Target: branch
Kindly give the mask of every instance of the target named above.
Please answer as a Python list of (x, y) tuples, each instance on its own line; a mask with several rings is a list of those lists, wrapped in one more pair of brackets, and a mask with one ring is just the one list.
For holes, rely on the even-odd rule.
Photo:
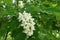
[(5, 39), (3, 40), (7, 40), (8, 32), (7, 30), (5, 37)]

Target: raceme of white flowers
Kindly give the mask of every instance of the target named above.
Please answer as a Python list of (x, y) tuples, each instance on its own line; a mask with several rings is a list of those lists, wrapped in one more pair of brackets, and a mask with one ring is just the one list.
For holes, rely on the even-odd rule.
[(19, 7), (22, 8), (24, 7), (24, 5), (23, 1), (19, 1), (18, 4)]
[(21, 27), (22, 26), (24, 30), (22, 31), (28, 36), (32, 36), (33, 34), (34, 29), (35, 30), (34, 24), (35, 26), (34, 20), (31, 15), (30, 13), (26, 13), (25, 10), (23, 13), (19, 13), (19, 18), (18, 16), (19, 22), (22, 21)]

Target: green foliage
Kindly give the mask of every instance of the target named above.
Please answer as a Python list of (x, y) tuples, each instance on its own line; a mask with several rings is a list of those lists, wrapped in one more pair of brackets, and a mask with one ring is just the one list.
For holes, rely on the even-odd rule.
[[(19, 0), (16, 0), (16, 3), (15, 4), (12, 4), (12, 0), (3, 0), (4, 1), (4, 3), (6, 6), (4, 9), (3, 6), (2, 6), (3, 4), (1, 2), (2, 0), (0, 0), (0, 40), (5, 40), (5, 38), (6, 38), (6, 40), (9, 40), (10, 39), (10, 40), (25, 40), (26, 39), (26, 34), (23, 33), (22, 30), (24, 29), (22, 27), (20, 27), (20, 25), (21, 23), (18, 21), (18, 12), (23, 12), (23, 11), (26, 11), (26, 12), (31, 13), (34, 19), (36, 19), (33, 21), (37, 24), (35, 24), (35, 28), (36, 30), (34, 31), (34, 34), (26, 40), (60, 40), (60, 0), (35, 0), (29, 3), (26, 2), (27, 0), (23, 0), (24, 1), (24, 7), (23, 8), (20, 8), (18, 7), (18, 2)], [(8, 19), (8, 15), (10, 15), (12, 17)], [(9, 34), (9, 32), (12, 32)], [(39, 14), (39, 13), (41, 13)], [(10, 35), (10, 37), (9, 36)], [(9, 34), (9, 35), (8, 34)], [(7, 36), (6, 36), (7, 35)], [(7, 37), (7, 38), (6, 38)], [(9, 37), (9, 38), (8, 37)]]

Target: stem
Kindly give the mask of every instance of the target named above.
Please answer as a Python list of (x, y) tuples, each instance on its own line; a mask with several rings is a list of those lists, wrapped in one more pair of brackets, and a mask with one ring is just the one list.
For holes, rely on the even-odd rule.
[(19, 12), (18, 9), (18, 1), (20, 0), (17, 0), (17, 12)]
[(7, 30), (5, 37), (5, 39), (3, 40), (7, 40), (8, 32)]
[(25, 40), (28, 40), (28, 36), (26, 36)]

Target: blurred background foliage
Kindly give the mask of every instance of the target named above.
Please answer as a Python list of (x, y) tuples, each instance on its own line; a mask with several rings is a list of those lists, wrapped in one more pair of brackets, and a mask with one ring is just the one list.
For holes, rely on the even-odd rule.
[[(18, 17), (18, 12), (23, 12), (24, 11), (28, 12), (32, 14), (33, 18), (35, 18), (35, 21), (36, 25), (35, 26), (36, 30), (34, 31), (34, 35), (28, 38), (28, 40), (60, 40), (60, 0), (34, 0), (29, 3), (27, 3), (27, 0), (16, 0), (16, 1), (13, 5), (12, 0), (0, 0), (0, 40), (25, 40), (26, 36), (23, 32), (22, 34), (22, 30), (24, 30), (19, 26), (20, 22), (19, 24), (17, 17)], [(23, 1), (24, 3), (24, 7), (23, 8), (19, 8), (18, 5), (18, 1)], [(3, 6), (4, 5), (7, 7), (3, 8)], [(1, 2), (4, 1), (4, 3)], [(10, 19), (9, 17), (10, 15)], [(9, 18), (9, 19), (8, 20), (8, 18)]]

